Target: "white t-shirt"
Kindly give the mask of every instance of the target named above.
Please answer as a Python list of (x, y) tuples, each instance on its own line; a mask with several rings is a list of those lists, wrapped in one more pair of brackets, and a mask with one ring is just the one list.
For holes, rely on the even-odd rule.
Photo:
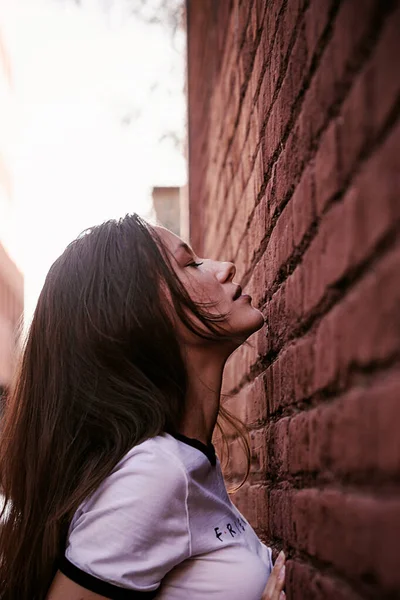
[(271, 550), (261, 542), (247, 521), (232, 503), (226, 490), (219, 462), (212, 444), (208, 445), (181, 435), (174, 436), (163, 433), (132, 448), (99, 487), (77, 510), (70, 525), (65, 555), (58, 568), (68, 577), (85, 588), (114, 600), (132, 600), (157, 598), (163, 600), (260, 600), (272, 567)]

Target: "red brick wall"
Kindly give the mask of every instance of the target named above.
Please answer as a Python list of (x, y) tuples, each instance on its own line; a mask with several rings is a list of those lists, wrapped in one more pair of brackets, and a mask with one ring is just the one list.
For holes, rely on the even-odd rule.
[[(226, 404), (247, 421), (251, 434), (253, 458), (251, 479), (233, 499), (262, 537), (277, 550), (283, 547), (288, 556), (287, 591), (289, 600), (330, 600), (383, 599), (400, 598), (400, 200), (400, 76), (400, 6), (392, 0), (188, 0), (189, 195), (192, 244), (199, 255), (235, 261), (238, 280), (266, 316), (268, 326), (252, 338), (252, 347), (241, 347), (227, 363), (223, 391), (236, 393)], [(243, 467), (234, 440), (232, 474), (239, 476)]]

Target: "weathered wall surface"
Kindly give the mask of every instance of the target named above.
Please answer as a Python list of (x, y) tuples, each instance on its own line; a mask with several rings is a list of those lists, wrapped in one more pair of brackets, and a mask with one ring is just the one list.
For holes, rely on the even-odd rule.
[[(235, 261), (237, 278), (266, 316), (268, 326), (252, 338), (253, 346), (240, 348), (227, 363), (224, 390), (237, 393), (226, 404), (246, 421), (251, 431), (253, 459), (251, 479), (233, 499), (264, 539), (276, 549), (284, 548), (287, 554), (287, 593), (290, 600), (317, 600), (391, 599), (400, 597), (400, 200), (400, 76), (400, 7), (396, 1), (366, 0), (188, 0), (189, 192), (192, 246), (199, 255)], [(243, 467), (234, 441), (232, 472), (239, 477)]]

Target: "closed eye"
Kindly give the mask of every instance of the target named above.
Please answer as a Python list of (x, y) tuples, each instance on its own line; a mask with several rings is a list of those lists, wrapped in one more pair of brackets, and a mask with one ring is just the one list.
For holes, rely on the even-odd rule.
[(185, 266), (190, 266), (197, 267), (203, 264), (203, 262), (195, 263), (197, 262), (191, 262), (193, 263), (189, 263), (189, 264)]

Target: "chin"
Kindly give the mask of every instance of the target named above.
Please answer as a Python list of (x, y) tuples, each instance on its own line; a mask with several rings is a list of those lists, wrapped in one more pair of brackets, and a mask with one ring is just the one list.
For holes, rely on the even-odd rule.
[(247, 314), (238, 327), (237, 326), (236, 333), (239, 335), (244, 335), (248, 337), (263, 327), (265, 323), (264, 316), (259, 310), (252, 307), (250, 314)]
[(262, 313), (256, 309), (255, 310), (257, 314), (254, 317), (254, 328), (252, 332), (253, 333), (259, 330), (265, 325), (265, 321), (264, 317)]

